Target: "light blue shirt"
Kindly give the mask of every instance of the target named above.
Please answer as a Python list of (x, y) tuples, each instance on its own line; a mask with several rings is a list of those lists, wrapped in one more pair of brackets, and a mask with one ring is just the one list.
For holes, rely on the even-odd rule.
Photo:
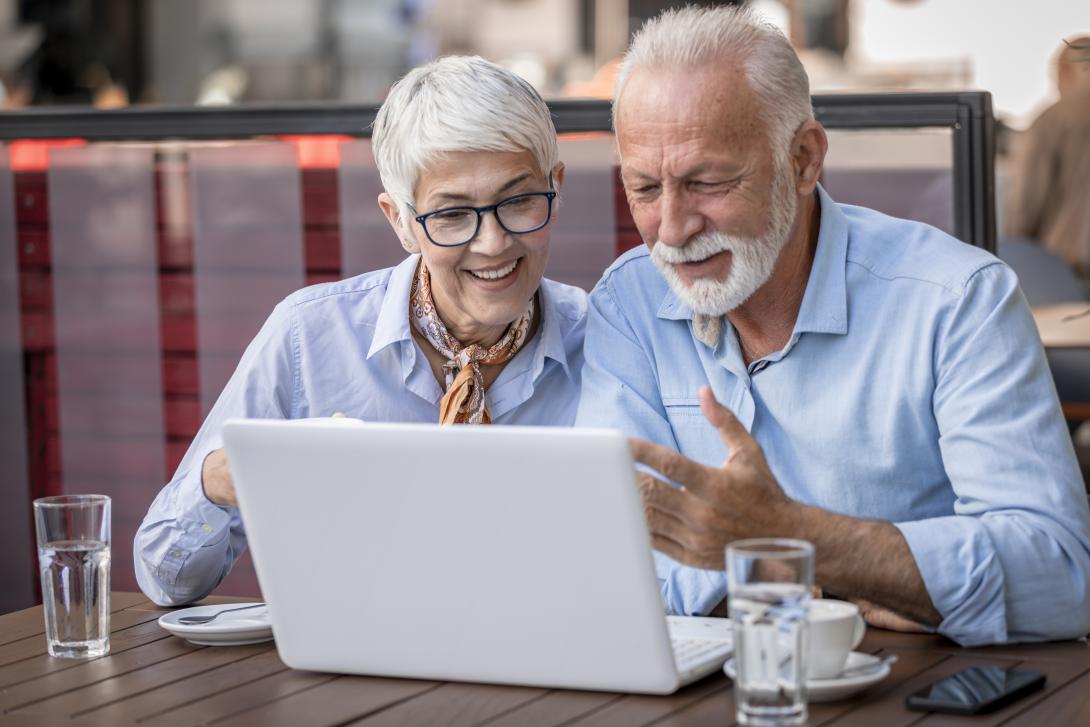
[[(220, 582), (247, 545), (238, 509), (215, 505), (204, 496), (200, 473), (206, 455), (222, 446), (221, 428), (227, 419), (243, 417), (290, 419), (329, 416), (337, 412), (373, 422), (438, 422), (439, 401), (444, 393), (411, 333), (408, 312), (409, 292), (418, 257), (413, 255), (395, 267), (301, 290), (279, 303), (249, 347), (169, 483), (156, 497), (136, 536), (133, 550), (137, 579), (145, 594), (160, 605), (174, 605), (202, 599)], [(571, 426), (578, 402), (587, 299), (583, 290), (543, 279), (540, 287), (541, 321), (533, 339), (507, 364), (485, 395), (489, 412), (495, 424)]]
[[(705, 383), (758, 440), (780, 485), (791, 498), (839, 513), (894, 522), (907, 540), (932, 601), (944, 619), (937, 630), (963, 644), (1078, 637), (1090, 632), (1090, 519), (1085, 491), (1036, 329), (1013, 272), (996, 258), (926, 225), (888, 217), (871, 210), (835, 203), (820, 190), (821, 220), (816, 254), (794, 330), (785, 348), (745, 366), (734, 329), (727, 323), (714, 350), (694, 337), (691, 310), (672, 293), (643, 248), (629, 252), (609, 268), (590, 296), (583, 392), (576, 425), (614, 427), (672, 448), (701, 463), (720, 467), (729, 453), (700, 412), (696, 392)], [(726, 596), (724, 573), (684, 567), (656, 552), (659, 575), (668, 611), (680, 614), (705, 614)]]

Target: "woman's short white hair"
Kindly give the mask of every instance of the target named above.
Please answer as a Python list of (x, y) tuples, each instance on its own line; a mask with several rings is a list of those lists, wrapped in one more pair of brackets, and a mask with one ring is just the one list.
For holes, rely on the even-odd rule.
[(397, 204), (403, 225), (407, 228), (411, 217), (407, 206), (414, 204), (414, 192), (421, 172), (442, 153), (466, 151), (531, 152), (543, 177), (548, 178), (559, 161), (557, 135), (549, 109), (542, 98), (530, 84), (509, 70), (476, 56), (447, 56), (413, 69), (395, 84), (380, 109), (373, 125), (372, 148), (383, 186)]
[(687, 7), (666, 11), (646, 23), (634, 37), (620, 66), (614, 96), (614, 110), (628, 77), (636, 68), (691, 68), (711, 63), (741, 62), (748, 85), (758, 98), (761, 118), (769, 128), (769, 140), (775, 154), (784, 154), (800, 125), (813, 118), (808, 77), (797, 55), (788, 40), (778, 28), (746, 9), (735, 6), (705, 8)]

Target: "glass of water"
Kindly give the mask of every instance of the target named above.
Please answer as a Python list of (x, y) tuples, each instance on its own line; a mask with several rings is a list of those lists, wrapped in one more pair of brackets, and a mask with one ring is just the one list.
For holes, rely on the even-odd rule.
[(734, 691), (738, 723), (745, 725), (803, 725), (807, 719), (807, 705), (805, 685), (807, 642), (807, 611), (813, 583), (814, 546), (803, 540), (764, 538), (737, 541), (726, 546), (726, 560), (729, 610), (734, 632)]
[(103, 656), (109, 652), (110, 612), (110, 572), (111, 498), (103, 495), (63, 495), (34, 500), (34, 508), (48, 652), (53, 657), (78, 658)]

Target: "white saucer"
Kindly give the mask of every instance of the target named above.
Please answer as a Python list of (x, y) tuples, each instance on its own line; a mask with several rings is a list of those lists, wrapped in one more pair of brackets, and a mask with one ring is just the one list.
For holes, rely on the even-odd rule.
[[(816, 703), (836, 701), (852, 695), (884, 679), (889, 675), (891, 668), (889, 663), (883, 663), (879, 657), (860, 652), (852, 652), (848, 657), (844, 669), (864, 668), (873, 664), (881, 664), (875, 671), (846, 677), (838, 677), (823, 679), (808, 679), (806, 685), (808, 701)], [(727, 676), (733, 680), (735, 675), (733, 658), (725, 663), (723, 669)]]
[[(266, 607), (258, 602), (209, 605), (189, 608), (171, 612), (163, 615), (158, 620), (159, 625), (174, 635), (199, 645), (214, 646), (231, 646), (261, 643), (274, 639)], [(180, 618), (188, 616), (205, 616), (229, 609), (258, 605), (262, 607), (229, 613), (225, 613), (214, 620), (205, 624), (186, 625), (178, 622)]]

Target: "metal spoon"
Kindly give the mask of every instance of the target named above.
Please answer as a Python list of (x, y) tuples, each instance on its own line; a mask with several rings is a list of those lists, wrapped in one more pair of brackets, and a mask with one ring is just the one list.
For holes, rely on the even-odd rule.
[(879, 662), (873, 662), (852, 667), (844, 670), (834, 678), (839, 679), (847, 677), (856, 677), (868, 675), (879, 672), (885, 665), (889, 665), (895, 663), (898, 659), (897, 655), (891, 654), (884, 657)]
[(195, 625), (207, 623), (217, 618), (223, 613), (251, 609), (265, 606), (265, 603), (221, 610), (212, 615), (204, 616), (185, 616), (178, 618), (178, 623), (184, 625)]

